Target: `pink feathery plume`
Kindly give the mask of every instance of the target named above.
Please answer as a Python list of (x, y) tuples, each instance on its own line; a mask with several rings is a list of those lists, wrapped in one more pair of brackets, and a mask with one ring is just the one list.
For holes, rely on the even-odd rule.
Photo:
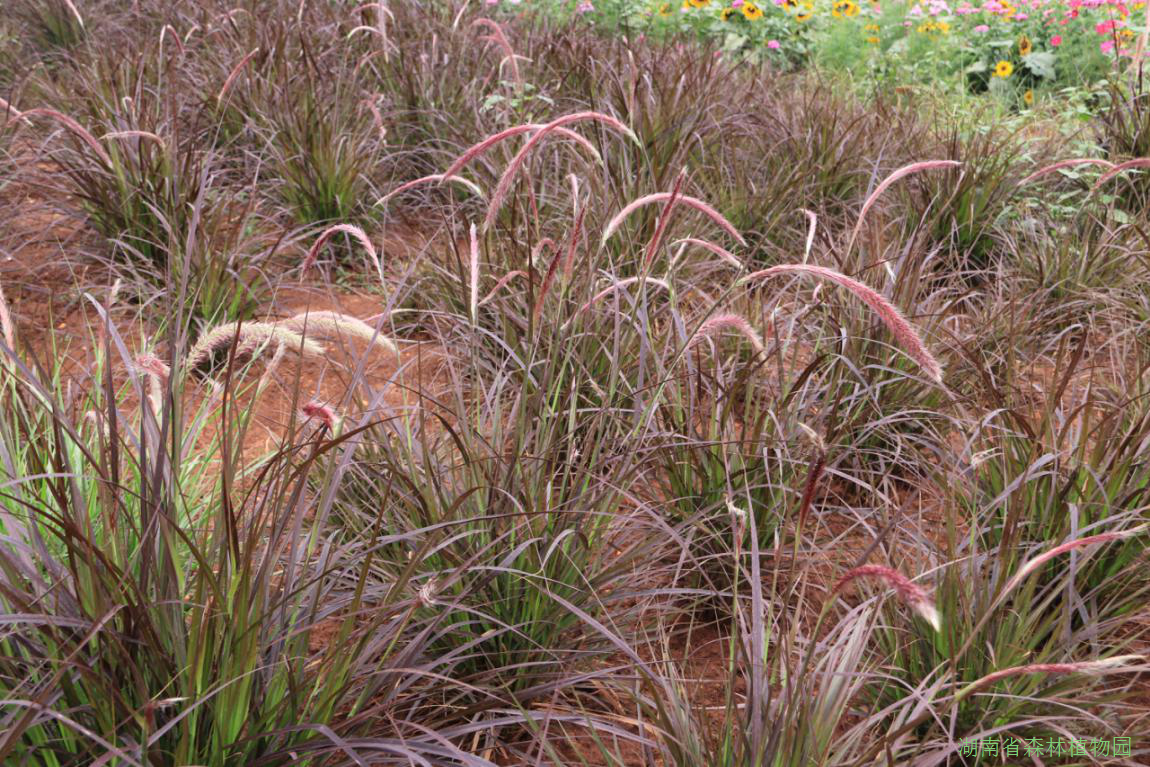
[(817, 229), (818, 219), (815, 213), (806, 209), (799, 209), (807, 218), (809, 223), (808, 232), (805, 243), (804, 258), (803, 262), (806, 263), (809, 259)]
[(484, 226), (491, 226), (511, 186), (518, 171), (533, 148), (554, 131), (573, 123), (588, 121), (600, 122), (625, 135), (630, 137), (637, 142), (637, 138), (629, 128), (617, 119), (601, 112), (585, 111), (562, 116), (546, 124), (533, 134), (513, 158), (501, 177), (491, 198)]
[(170, 367), (154, 354), (149, 353), (145, 353), (137, 356), (135, 361), (137, 369), (142, 373), (158, 380), (162, 383), (166, 383), (170, 376)]
[(0, 284), (0, 332), (2, 332), (5, 343), (11, 350), (15, 351), (15, 333), (14, 324), (12, 320), (7, 301), (3, 291), (2, 284)]
[(874, 578), (882, 581), (889, 587), (894, 590), (899, 598), (927, 621), (937, 631), (941, 630), (941, 620), (936, 607), (925, 591), (901, 573), (891, 568), (879, 565), (863, 565), (847, 572), (841, 577), (832, 590), (832, 595), (839, 593), (848, 583), (859, 578)]
[(962, 166), (960, 162), (948, 160), (935, 160), (915, 163), (897, 169), (884, 179), (865, 201), (850, 239), (848, 246), (848, 252), (853, 248), (853, 244), (862, 227), (867, 213), (880, 196), (891, 186), (896, 182), (905, 177), (922, 171), (943, 168), (950, 168)]
[(700, 247), (706, 250), (735, 267), (741, 270), (746, 268), (744, 264), (735, 255), (723, 248), (706, 240), (694, 238), (683, 238), (675, 241), (672, 245), (686, 244)]
[(216, 96), (216, 104), (221, 103), (224, 97), (247, 64), (259, 53), (260, 48), (256, 47), (242, 58), (231, 71)]
[(681, 189), (686, 177), (685, 170), (680, 172), (676, 178), (675, 183), (656, 221), (655, 230), (649, 243), (643, 264), (650, 265), (654, 259), (665, 231), (669, 224), (677, 202), (681, 194)]
[(301, 274), (306, 273), (315, 263), (318, 257), (318, 252), (331, 237), (339, 233), (344, 233), (352, 236), (362, 245), (376, 265), (381, 281), (383, 280), (382, 262), (378, 253), (365, 231), (360, 227), (349, 224), (338, 224), (325, 229), (318, 237), (309, 250), (301, 266)]
[(510, 62), (513, 78), (518, 86), (522, 86), (523, 82), (518, 65), (517, 57), (501, 26), (493, 20), (486, 18), (479, 18), (474, 21), (471, 26), (485, 28), (491, 31), (491, 36), (482, 39), (495, 42), (501, 47), (505, 55), (505, 60)]
[(547, 271), (541, 284), (533, 311), (533, 321), (537, 324), (541, 315), (546, 297), (553, 283), (559, 265), (563, 257), (563, 252), (556, 247), (553, 247), (554, 254), (549, 264)]
[(43, 116), (51, 118), (61, 123), (77, 137), (91, 148), (106, 165), (111, 166), (112, 162), (111, 158), (95, 137), (72, 117), (53, 109), (40, 107), (27, 110), (12, 119), (20, 119), (26, 121), (29, 116)]
[(514, 270), (509, 272), (499, 279), (489, 293), (483, 299), (479, 301), (479, 306), (483, 306), (492, 300), (498, 292), (500, 290), (516, 278), (527, 278), (527, 273), (523, 270)]
[(334, 431), (337, 424), (337, 415), (333, 408), (316, 400), (313, 400), (306, 403), (301, 406), (301, 411), (305, 419), (314, 419), (329, 430)]
[(1073, 167), (1083, 165), (1098, 165), (1110, 170), (1116, 167), (1114, 163), (1098, 158), (1075, 158), (1061, 161), (1040, 169), (1022, 179), (1019, 183), (1020, 186), (1025, 185), (1044, 176), (1064, 168)]
[(101, 140), (114, 139), (125, 139), (129, 138), (146, 139), (163, 146), (166, 144), (165, 140), (161, 137), (153, 132), (137, 130), (125, 130), (123, 131), (116, 131), (103, 134), (100, 138)]
[(760, 336), (743, 316), (736, 314), (725, 314), (712, 317), (705, 321), (692, 336), (687, 343), (687, 349), (692, 348), (707, 338), (712, 338), (727, 330), (733, 331), (743, 336), (752, 346), (757, 354), (765, 354), (765, 347)]
[(642, 280), (646, 283), (655, 285), (662, 288), (667, 292), (671, 292), (671, 286), (665, 281), (661, 279), (655, 278), (635, 276), (616, 281), (610, 286), (597, 293), (589, 300), (578, 309), (574, 316), (577, 316), (585, 312), (605, 297), (623, 288)]
[(1011, 579), (1001, 593), (1004, 595), (1018, 586), (1029, 576), (1049, 561), (1065, 553), (1093, 545), (1111, 542), (1135, 536), (1144, 530), (1146, 526), (1140, 526), (1126, 531), (1104, 533), (1072, 540), (1055, 547), (1027, 561)]
[[(477, 158), (484, 154), (495, 145), (507, 139), (523, 134), (541, 130), (545, 125), (534, 123), (526, 123), (517, 126), (513, 126), (490, 136), (471, 146), (455, 159), (442, 175), (442, 181), (451, 180), (464, 167)], [(593, 143), (575, 131), (563, 127), (554, 129), (561, 136), (575, 141), (593, 154), (597, 161), (601, 163), (601, 156)]]
[[(704, 214), (742, 245), (746, 246), (746, 241), (732, 224), (716, 210), (702, 200), (681, 194), (677, 199), (677, 204), (686, 205)], [(608, 224), (602, 237), (602, 242), (606, 242), (618, 228), (623, 221), (636, 210), (650, 204), (665, 202), (671, 197), (671, 192), (660, 192), (647, 195), (628, 203)]]
[(402, 184), (398, 187), (377, 200), (376, 205), (386, 204), (390, 199), (420, 185), (435, 182), (442, 183), (446, 181), (451, 181), (462, 185), (470, 191), (481, 198), (484, 196), (481, 189), (473, 182), (459, 176), (453, 176), (449, 177), (445, 174), (431, 174)]
[(1012, 667), (992, 672), (969, 684), (956, 694), (956, 699), (962, 699), (972, 693), (1006, 679), (1019, 676), (1039, 674), (1044, 675), (1090, 674), (1095, 675), (1124, 672), (1141, 669), (1140, 664), (1145, 661), (1145, 657), (1137, 654), (1129, 654), (1092, 661), (1065, 663), (1054, 663), (1034, 664)]
[(565, 284), (570, 280), (573, 269), (576, 250), (579, 238), (582, 233), (587, 206), (581, 206), (578, 211), (570, 239), (568, 245), (563, 271), (563, 280)]
[(1109, 181), (1128, 170), (1150, 168), (1150, 158), (1137, 158), (1122, 163), (1113, 167), (1105, 172), (1097, 181), (1091, 191), (1096, 191)]
[(829, 268), (806, 264), (780, 265), (752, 273), (741, 279), (746, 282), (773, 277), (782, 274), (802, 273), (822, 278), (846, 288), (875, 312), (883, 323), (893, 334), (897, 343), (927, 374), (935, 383), (942, 383), (942, 367), (930, 352), (916, 329), (891, 302), (879, 293), (865, 284)]

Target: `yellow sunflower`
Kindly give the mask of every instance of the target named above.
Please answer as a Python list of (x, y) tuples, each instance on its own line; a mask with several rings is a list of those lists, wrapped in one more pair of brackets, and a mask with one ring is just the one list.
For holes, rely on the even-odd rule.
[(1033, 105), (1035, 98), (1033, 90), (1029, 89), (1023, 94), (1023, 101), (1028, 108)]
[(734, 8), (727, 7), (723, 9), (720, 13), (720, 17), (723, 22), (728, 22), (731, 18), (735, 12)]
[(704, 8), (709, 4), (711, 0), (688, 0), (691, 7), (696, 8)]
[(1022, 35), (1018, 43), (1019, 54), (1022, 56), (1028, 56), (1033, 50), (1033, 45), (1029, 38), (1025, 35)]
[(802, 10), (796, 14), (795, 19), (797, 22), (802, 23), (810, 20), (813, 16), (814, 7), (813, 3), (808, 1), (801, 4)]
[(755, 21), (759, 19), (764, 15), (762, 10), (752, 2), (745, 2), (741, 7), (741, 11), (744, 17), (750, 21)]
[(836, 0), (832, 7), (832, 15), (836, 18), (846, 18), (856, 16), (859, 12), (859, 6), (852, 0)]
[(662, 3), (658, 9), (658, 15), (662, 17), (669, 17), (672, 15), (673, 11), (672, 5), (669, 3)]
[(1012, 74), (1014, 70), (1014, 66), (1011, 61), (1002, 60), (996, 63), (993, 76), (1003, 78), (1009, 78)]

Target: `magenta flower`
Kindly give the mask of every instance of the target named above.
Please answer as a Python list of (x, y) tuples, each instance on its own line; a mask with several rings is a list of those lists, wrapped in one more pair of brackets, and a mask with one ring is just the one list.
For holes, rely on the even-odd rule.
[(781, 48), (779, 41), (772, 39), (767, 42), (767, 48), (773, 50), (777, 50)]
[(1053, 47), (1059, 47), (1062, 43), (1062, 35), (1055, 35), (1050, 38), (1050, 45)]
[(989, 31), (989, 26), (984, 24), (976, 26), (972, 30), (977, 33), (984, 33)]

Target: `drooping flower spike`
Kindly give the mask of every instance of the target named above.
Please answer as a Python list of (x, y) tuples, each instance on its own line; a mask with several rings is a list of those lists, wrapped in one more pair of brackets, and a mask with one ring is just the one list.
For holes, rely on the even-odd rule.
[(741, 284), (785, 274), (805, 274), (827, 280), (845, 288), (871, 308), (891, 332), (900, 348), (919, 365), (933, 382), (942, 383), (942, 367), (927, 347), (916, 328), (906, 319), (898, 308), (878, 292), (861, 282), (829, 268), (806, 264), (786, 264), (758, 271), (741, 278)]

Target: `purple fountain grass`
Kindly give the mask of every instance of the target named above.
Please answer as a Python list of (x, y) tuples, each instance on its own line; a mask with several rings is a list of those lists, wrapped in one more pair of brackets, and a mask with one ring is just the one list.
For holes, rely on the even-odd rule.
[(681, 193), (681, 188), (686, 178), (685, 168), (677, 176), (673, 187), (656, 220), (655, 230), (650, 241), (643, 262), (648, 267), (653, 261), (665, 231), (668, 227), (678, 199)]
[(357, 26), (348, 33), (348, 37), (360, 32), (377, 35), (382, 42), (385, 61), (389, 60), (389, 53), (391, 46), (387, 31), (387, 22), (389, 18), (394, 22), (394, 15), (383, 2), (379, 1), (358, 6), (353, 12), (360, 13), (368, 9), (375, 9), (378, 15), (375, 27), (364, 25)]
[(504, 60), (510, 63), (513, 78), (518, 88), (522, 88), (524, 83), (518, 64), (518, 57), (515, 53), (502, 28), (497, 22), (488, 18), (479, 18), (472, 22), (471, 28), (481, 27), (489, 30), (491, 35), (480, 38), (485, 42), (494, 42), (504, 51)]
[[(470, 147), (452, 162), (442, 175), (442, 181), (452, 180), (460, 170), (474, 160), (481, 156), (498, 143), (522, 134), (542, 130), (546, 125), (535, 123), (526, 123), (506, 129), (486, 138)], [(579, 133), (561, 126), (555, 130), (560, 136), (574, 140), (591, 153), (597, 162), (602, 162), (601, 156), (594, 144)]]
[(761, 337), (750, 324), (746, 318), (738, 314), (731, 313), (714, 316), (703, 322), (687, 342), (686, 347), (689, 350), (708, 338), (713, 338), (726, 331), (732, 331), (744, 337), (751, 345), (757, 355), (765, 355), (765, 347)]
[(479, 244), (476, 224), (472, 223), (470, 228), (470, 311), (472, 324), (477, 326), (478, 322), (479, 294)]
[(941, 631), (941, 620), (937, 609), (925, 590), (898, 571), (881, 565), (864, 565), (848, 571), (837, 581), (831, 592), (832, 596), (836, 595), (849, 583), (859, 578), (868, 578), (881, 580), (889, 587), (894, 590), (899, 598), (928, 622), (937, 631)]
[(1115, 164), (1103, 159), (1097, 158), (1075, 158), (1061, 161), (1044, 167), (1025, 177), (1019, 182), (1019, 186), (1025, 185), (1053, 172), (1066, 168), (1084, 165), (1097, 165), (1109, 169), (1116, 168)]
[(392, 354), (399, 354), (398, 349), (393, 341), (380, 333), (372, 326), (355, 317), (330, 311), (310, 311), (293, 316), (276, 324), (302, 334), (325, 333), (333, 335), (347, 334), (381, 347)]
[(746, 266), (738, 257), (720, 246), (714, 243), (701, 239), (688, 237), (677, 240), (672, 243), (672, 247), (677, 245), (684, 244), (700, 247), (706, 250), (740, 270), (745, 270)]
[(1010, 580), (1002, 591), (1000, 596), (1005, 596), (1046, 563), (1062, 554), (1089, 546), (1111, 542), (1128, 538), (1139, 534), (1147, 527), (1143, 525), (1129, 530), (1099, 534), (1069, 541), (1053, 548), (1027, 561)]
[(568, 244), (563, 271), (563, 280), (564, 284), (568, 283), (572, 276), (577, 245), (583, 229), (587, 206), (580, 207), (575, 219), (575, 223)]
[(805, 243), (803, 263), (808, 263), (817, 230), (818, 218), (814, 212), (806, 209), (799, 209), (809, 221), (808, 231)]
[(243, 57), (232, 69), (215, 98), (216, 104), (220, 104), (229, 90), (242, 71), (246, 66), (259, 52), (260, 48), (256, 47)]
[(851, 251), (864, 222), (867, 213), (882, 194), (891, 186), (904, 177), (920, 172), (934, 169), (960, 167), (961, 163), (957, 161), (947, 160), (934, 160), (914, 163), (897, 169), (884, 179), (866, 199), (860, 211), (859, 216), (848, 243), (847, 252)]
[(170, 367), (154, 354), (150, 353), (142, 353), (136, 357), (135, 364), (138, 371), (143, 374), (154, 378), (158, 380), (162, 383), (166, 383), (169, 379), (170, 375)]
[(564, 328), (569, 324), (571, 320), (585, 312), (605, 297), (627, 286), (641, 281), (647, 284), (652, 284), (662, 288), (669, 293), (673, 291), (671, 285), (663, 279), (639, 276), (635, 276), (615, 281), (612, 285), (600, 291), (580, 307), (573, 316), (564, 323)]
[(402, 184), (376, 201), (375, 205), (384, 205), (392, 198), (420, 185), (435, 182), (442, 183), (446, 181), (450, 181), (460, 184), (482, 199), (484, 195), (479, 186), (473, 182), (460, 176), (453, 176), (449, 177), (445, 174), (431, 174)]
[(360, 227), (349, 224), (338, 224), (325, 229), (314, 242), (301, 265), (301, 276), (306, 273), (316, 262), (319, 250), (335, 234), (344, 233), (352, 236), (363, 246), (376, 266), (378, 274), (382, 284), (384, 277), (381, 258), (365, 231)]
[(499, 279), (489, 293), (483, 299), (479, 301), (479, 306), (483, 306), (492, 300), (498, 292), (500, 290), (516, 278), (527, 278), (527, 272), (523, 270), (512, 270)]
[(588, 121), (600, 122), (638, 142), (637, 137), (629, 128), (617, 119), (603, 113), (594, 111), (585, 111), (562, 116), (542, 126), (529, 138), (508, 165), (501, 177), (491, 198), (484, 227), (489, 227), (492, 223), (510, 189), (518, 171), (533, 148), (553, 132), (573, 123)]
[(801, 499), (797, 520), (797, 529), (801, 532), (805, 526), (805, 522), (810, 510), (813, 506), (815, 496), (826, 467), (826, 454), (825, 447), (819, 447), (810, 468)]
[(86, 28), (85, 22), (78, 9), (71, 0), (64, 0), (64, 4), (72, 14), (82, 29)]
[(1129, 170), (1150, 168), (1150, 158), (1136, 158), (1117, 165), (1106, 171), (1096, 182), (1091, 191), (1095, 192), (1108, 182), (1119, 175)]
[(1145, 656), (1137, 654), (1128, 654), (1092, 661), (1061, 663), (1047, 663), (1016, 666), (992, 672), (969, 684), (956, 694), (956, 700), (960, 700), (975, 692), (1005, 679), (1026, 675), (1056, 675), (1081, 674), (1100, 675), (1135, 671), (1144, 669)]
[(330, 431), (335, 431), (338, 423), (338, 417), (334, 409), (328, 405), (317, 400), (311, 400), (301, 406), (301, 413), (305, 419), (311, 419), (315, 420), (323, 427)]
[(559, 248), (553, 247), (554, 254), (550, 262), (540, 287), (532, 314), (533, 322), (537, 325), (543, 310), (545, 300), (550, 290), (555, 278), (560, 262), (563, 258), (564, 254)]
[[(690, 207), (704, 214), (743, 246), (747, 244), (745, 240), (733, 225), (715, 209), (705, 202), (696, 198), (685, 195), (679, 195), (676, 203)], [(638, 209), (647, 205), (664, 202), (670, 198), (672, 193), (668, 192), (658, 192), (641, 197), (627, 204), (608, 224), (600, 242), (605, 243), (614, 233), (625, 219)]]
[(112, 166), (114, 162), (96, 138), (76, 120), (68, 115), (51, 108), (37, 107), (19, 113), (8, 121), (21, 120), (27, 124), (30, 116), (44, 116), (58, 121), (84, 143), (91, 148), (105, 165)]
[(10, 103), (2, 98), (0, 98), (0, 114), (11, 115), (5, 121), (3, 125), (0, 125), (0, 129), (5, 128), (9, 122), (18, 120), (27, 125), (31, 125), (31, 121), (26, 118), (23, 113)]
[(256, 322), (252, 323), (229, 323), (218, 326), (205, 333), (186, 355), (183, 367), (185, 371), (191, 371), (206, 363), (216, 351), (234, 344), (237, 346), (237, 352), (254, 353), (263, 347), (274, 344), (279, 348), (297, 351), (304, 355), (323, 356), (327, 352), (323, 346), (294, 331), (268, 323)]
[(166, 141), (158, 135), (150, 131), (134, 130), (124, 130), (106, 133), (100, 136), (100, 140), (117, 139), (126, 139), (133, 138), (149, 140), (162, 146), (166, 146)]
[(917, 363), (935, 383), (942, 383), (942, 367), (928, 349), (916, 328), (905, 318), (900, 310), (878, 292), (861, 282), (829, 268), (806, 264), (788, 264), (773, 267), (746, 275), (739, 282), (748, 282), (784, 274), (807, 274), (825, 279), (846, 288), (875, 312), (894, 336), (901, 349)]
[(2, 284), (0, 284), (0, 332), (2, 332), (4, 341), (10, 350), (15, 351), (15, 331), (8, 304), (6, 297), (4, 293)]

